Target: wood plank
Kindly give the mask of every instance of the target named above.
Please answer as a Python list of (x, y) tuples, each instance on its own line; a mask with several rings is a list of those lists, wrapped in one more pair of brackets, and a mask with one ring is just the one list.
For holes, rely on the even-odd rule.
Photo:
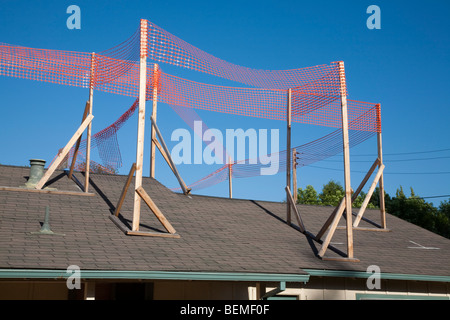
[(23, 192), (40, 193), (47, 194), (64, 195), (85, 196), (95, 196), (95, 194), (93, 193), (89, 193), (73, 191), (52, 190), (40, 189), (32, 189), (28, 188), (12, 187), (0, 186), (0, 191), (6, 191)]
[(138, 236), (147, 236), (156, 237), (175, 238), (180, 238), (180, 236), (179, 234), (161, 233), (152, 232), (138, 231), (132, 231), (130, 230), (126, 232), (127, 235)]
[(155, 146), (156, 146), (167, 163), (173, 172), (174, 172), (174, 170), (169, 159), (164, 150), (159, 142), (155, 137), (154, 141), (153, 141)]
[[(153, 78), (153, 93), (152, 116), (155, 120), (156, 122), (157, 116), (157, 101), (158, 99), (157, 88), (158, 66), (159, 65), (155, 64), (154, 63)], [(150, 177), (155, 178), (155, 146), (156, 134), (153, 129), (153, 126), (151, 129), (151, 140), (150, 161)]]
[(136, 165), (137, 164), (133, 163), (129, 172), (126, 182), (124, 186), (120, 197), (117, 205), (115, 209), (114, 214), (116, 216), (118, 216), (122, 206), (129, 187), (131, 183), (131, 181), (136, 170)]
[[(68, 176), (69, 179), (72, 179), (74, 168), (76, 161), (80, 144), (82, 139), (82, 134), (78, 139), (76, 145), (74, 149), (74, 154), (73, 152), (72, 160), (69, 173)], [(87, 116), (90, 108), (89, 105), (89, 101), (87, 101), (85, 105), (84, 114), (83, 112), (82, 123), (86, 118)]]
[[(286, 165), (286, 185), (290, 190), (291, 186), (291, 175), (290, 177), (291, 171), (291, 121), (292, 111), (291, 102), (292, 90), (288, 88), (287, 103), (287, 145), (286, 149), (287, 151), (286, 156), (287, 154)], [(291, 207), (288, 202), (287, 204), (286, 213), (287, 213), (287, 217), (286, 219), (288, 224), (291, 224)]]
[[(138, 122), (136, 157), (135, 190), (142, 186), (143, 165), (144, 146), (145, 126), (146, 98), (147, 63), (147, 20), (141, 18), (140, 33), (140, 55), (139, 78), (139, 89)], [(132, 224), (132, 231), (139, 231), (141, 201), (141, 197), (136, 193), (134, 193), (133, 219)]]
[(306, 231), (304, 225), (297, 207), (296, 206), (291, 194), (290, 190), (288, 186), (285, 187), (288, 201), (288, 203), (293, 209), (296, 215), (297, 220), (299, 225), (300, 230), (303, 234)]
[(42, 189), (42, 188), (57, 168), (64, 159), (76, 141), (81, 135), (86, 128), (91, 122), (93, 118), (94, 118), (92, 114), (87, 116), (87, 117), (72, 137), (67, 144), (61, 151), (38, 183), (35, 187), (37, 189)]
[(378, 171), (366, 196), (357, 215), (353, 224), (353, 227), (357, 227), (366, 209), (372, 195), (384, 170), (385, 166), (382, 164)]
[[(382, 229), (387, 227), (386, 220), (385, 199), (384, 190), (384, 175), (382, 174), (379, 181), (379, 198), (381, 225)], [(378, 157), (380, 161), (379, 168), (383, 163), (382, 141), (381, 124), (381, 108), (380, 104), (377, 104), (377, 120), (380, 125), (380, 132), (377, 133), (377, 143)]]
[(347, 250), (348, 258), (353, 258), (353, 241), (352, 218), (352, 211), (350, 170), (349, 136), (348, 129), (348, 112), (347, 108), (346, 85), (344, 64), (343, 60), (339, 62), (340, 76), (340, 87), (341, 109), (342, 122), (343, 142), (344, 164), (344, 175), (345, 191), (346, 213), (347, 235)]
[(140, 197), (141, 197), (158, 219), (167, 231), (172, 234), (176, 233), (175, 229), (172, 226), (150, 197), (142, 187), (140, 187), (136, 189), (136, 191)]

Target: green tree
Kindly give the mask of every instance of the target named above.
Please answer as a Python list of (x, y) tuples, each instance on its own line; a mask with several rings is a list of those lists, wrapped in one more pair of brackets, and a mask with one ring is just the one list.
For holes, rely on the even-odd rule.
[(319, 201), (317, 192), (312, 185), (307, 185), (305, 189), (299, 188), (298, 189), (297, 199), (297, 203), (302, 204), (318, 205)]
[(335, 182), (334, 180), (330, 180), (328, 183), (323, 186), (322, 192), (318, 196), (321, 204), (326, 205), (337, 206), (344, 197), (345, 196), (345, 192), (343, 188), (340, 184), (339, 182)]

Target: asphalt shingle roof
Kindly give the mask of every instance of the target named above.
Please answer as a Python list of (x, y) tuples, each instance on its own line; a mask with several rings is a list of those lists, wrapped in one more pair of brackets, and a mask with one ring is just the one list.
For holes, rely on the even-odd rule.
[[(365, 271), (369, 265), (378, 265), (382, 272), (391, 273), (450, 276), (449, 240), (388, 214), (387, 223), (391, 232), (354, 231), (354, 255), (361, 262), (324, 261), (315, 256), (315, 250), (320, 250), (321, 246), (285, 223), (286, 203), (232, 199), (192, 195), (190, 197), (172, 192), (156, 180), (143, 177), (143, 187), (179, 234), (180, 239), (125, 235), (109, 218), (119, 198), (127, 176), (91, 174), (91, 196), (37, 193), (0, 190), (0, 269), (64, 269), (74, 264), (85, 270), (169, 271), (222, 272), (250, 272), (296, 274), (303, 274), (305, 269), (346, 270)], [(315, 235), (334, 209), (330, 207), (298, 205), (307, 230)], [(29, 171), (27, 167), (0, 166), (0, 186), (19, 187), (25, 184)], [(141, 230), (166, 232), (142, 201)], [(61, 171), (57, 171), (50, 186), (59, 190), (80, 192), (78, 186)], [(131, 226), (133, 205), (133, 180), (122, 208), (120, 219)], [(46, 206), (50, 206), (50, 224), (52, 231), (63, 235), (37, 235), (31, 233), (39, 230), (43, 221)], [(346, 252), (345, 229), (337, 229), (332, 241), (334, 247)], [(379, 221), (379, 210), (367, 210), (364, 216), (374, 221)], [(338, 256), (330, 248), (325, 256)], [(77, 172), (75, 176), (84, 182), (82, 174)], [(413, 248), (416, 244), (433, 249)], [(363, 220), (359, 226), (372, 226)]]

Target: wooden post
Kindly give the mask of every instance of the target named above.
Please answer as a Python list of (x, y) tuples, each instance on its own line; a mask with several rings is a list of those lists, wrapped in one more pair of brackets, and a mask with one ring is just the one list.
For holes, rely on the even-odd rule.
[(232, 166), (231, 157), (229, 157), (228, 166), (229, 185), (229, 198), (232, 199)]
[(343, 142), (344, 164), (345, 192), (346, 193), (345, 200), (346, 219), (347, 241), (347, 252), (348, 258), (353, 258), (353, 238), (352, 215), (352, 209), (350, 171), (349, 137), (348, 128), (347, 98), (345, 73), (344, 62), (340, 60), (339, 64), (340, 84), (341, 113), (342, 117)]
[[(136, 160), (135, 191), (142, 185), (143, 162), (144, 144), (145, 122), (146, 92), (147, 66), (147, 20), (141, 18), (140, 33), (140, 69), (139, 76), (139, 103), (138, 124), (137, 143)], [(137, 192), (135, 192), (134, 197), (133, 219), (132, 224), (132, 231), (137, 231), (139, 230), (141, 198)]]
[[(291, 175), (290, 177), (291, 171), (291, 89), (288, 89), (287, 102), (287, 151), (286, 155), (287, 159), (286, 160), (286, 187), (292, 188), (291, 187)], [(286, 194), (287, 207), (287, 223), (291, 225), (291, 207), (289, 203), (288, 198), (290, 195)]]
[[(159, 79), (158, 78), (158, 65), (154, 63), (153, 80), (153, 95), (152, 116), (153, 118), (156, 122), (157, 116), (157, 105), (158, 95), (157, 97), (158, 83)], [(151, 140), (150, 161), (150, 177), (155, 178), (155, 144), (154, 142), (156, 138), (156, 134), (152, 126), (151, 131)]]
[[(85, 191), (87, 194), (89, 187), (89, 183), (90, 161), (91, 140), (92, 124), (92, 123), (90, 123), (87, 129), (87, 143), (86, 154), (85, 187)], [(92, 53), (91, 58), (90, 80), (89, 97), (89, 115), (92, 115), (93, 107), (93, 99), (94, 81), (95, 73), (94, 75), (95, 65), (95, 53)]]
[(293, 178), (293, 195), (294, 203), (297, 203), (298, 198), (297, 193), (298, 192), (297, 187), (297, 154), (296, 149), (293, 149), (293, 154), (292, 152), (293, 158), (292, 165), (293, 175), (292, 180)]
[[(384, 191), (384, 187), (383, 172), (379, 180), (379, 200), (381, 219), (381, 227), (385, 230), (387, 226), (386, 223), (385, 200)], [(380, 104), (376, 104), (377, 118), (377, 125), (378, 123), (377, 130), (378, 128), (377, 137), (377, 144), (379, 164), (379, 170), (383, 164), (382, 144), (381, 121), (381, 108)]]

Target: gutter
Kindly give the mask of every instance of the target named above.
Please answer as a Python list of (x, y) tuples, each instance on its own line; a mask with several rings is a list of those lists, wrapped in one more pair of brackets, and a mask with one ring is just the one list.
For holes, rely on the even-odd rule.
[[(363, 278), (367, 279), (374, 274), (371, 272), (353, 271), (331, 270), (307, 269), (302, 270), (306, 272), (311, 276), (324, 277), (335, 277), (358, 278)], [(438, 282), (450, 282), (450, 276), (423, 275), (411, 274), (384, 273), (380, 273), (380, 279), (395, 280), (423, 281)]]
[[(80, 269), (80, 279), (128, 279), (175, 280), (198, 280), (221, 281), (247, 281), (270, 282), (309, 282), (310, 274), (284, 274), (262, 273), (247, 273), (225, 272), (182, 272), (160, 271), (139, 271), (95, 270), (86, 270)], [(74, 275), (71, 270), (57, 269), (53, 270), (37, 269), (0, 269), (0, 279), (66, 279)]]

